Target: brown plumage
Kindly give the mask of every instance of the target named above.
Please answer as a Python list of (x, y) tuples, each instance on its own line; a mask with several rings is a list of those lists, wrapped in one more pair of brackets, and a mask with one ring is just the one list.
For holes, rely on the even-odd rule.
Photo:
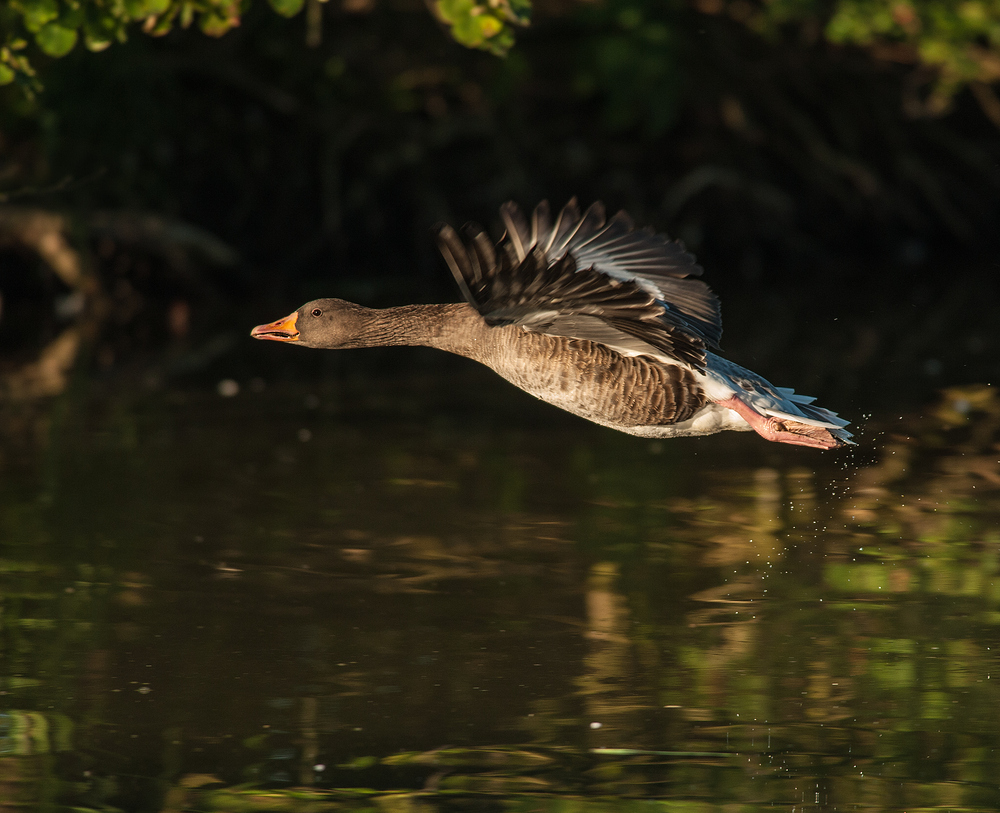
[(599, 203), (582, 213), (572, 200), (553, 221), (546, 203), (536, 208), (530, 225), (512, 203), (501, 208), (508, 234), (496, 247), (475, 227), (466, 227), (464, 240), (448, 226), (439, 227), (438, 240), (444, 257), (468, 303), (459, 305), (415, 305), (376, 311), (338, 299), (314, 300), (284, 319), (254, 328), (253, 337), (329, 349), (400, 345), (432, 346), (479, 361), (531, 395), (592, 421), (636, 435), (655, 437), (711, 434), (725, 429), (754, 430), (769, 440), (827, 449), (852, 443), (844, 421), (829, 411), (812, 405), (812, 399), (778, 387), (713, 353), (722, 334), (717, 298), (698, 277), (703, 271), (681, 244), (647, 230), (636, 230), (623, 212), (607, 221)]

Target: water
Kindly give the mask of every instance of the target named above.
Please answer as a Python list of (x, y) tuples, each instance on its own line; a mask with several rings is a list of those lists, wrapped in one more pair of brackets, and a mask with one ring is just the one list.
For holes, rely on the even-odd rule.
[(828, 454), (765, 443), (750, 434), (650, 442), (596, 428), (537, 403), (483, 373), (455, 365), (390, 376), (344, 375), (317, 385), (242, 381), (240, 388), (77, 385), (51, 403), (9, 409), (5, 415), (0, 510), (0, 810), (627, 810), (657, 808), (667, 811), (998, 809), (1000, 610), (1000, 403), (989, 389), (954, 391), (924, 417), (874, 419), (860, 451)]

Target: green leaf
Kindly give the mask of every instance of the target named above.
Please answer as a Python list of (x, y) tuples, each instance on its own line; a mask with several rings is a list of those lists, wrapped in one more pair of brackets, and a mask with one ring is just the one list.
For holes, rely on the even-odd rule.
[(64, 9), (58, 20), (58, 24), (63, 28), (70, 29), (78, 29), (85, 22), (85, 13), (82, 7), (78, 7), (69, 9)]
[(491, 15), (483, 14), (475, 18), (475, 22), (479, 30), (479, 37), (484, 40), (494, 37), (504, 29), (504, 23), (499, 19)]
[(451, 35), (456, 41), (465, 46), (489, 51), (497, 55), (505, 55), (514, 42), (514, 34), (508, 22), (527, 24), (530, 17), (530, 4), (525, 0), (517, 0), (513, 3), (503, 0), (487, 0), (487, 4), (478, 3), (473, 0), (436, 0), (434, 8), (438, 17), (451, 26)]
[(200, 18), (199, 25), (204, 34), (211, 36), (221, 36), (239, 24), (239, 18), (223, 16), (210, 13), (206, 13)]
[(496, 56), (506, 56), (515, 43), (515, 35), (513, 31), (510, 27), (505, 27), (497, 35), (489, 39), (482, 47)]
[(124, 22), (108, 16), (90, 17), (84, 21), (82, 29), (85, 47), (94, 52), (99, 52), (110, 46), (115, 39), (119, 38), (119, 32), (124, 33)]
[(446, 22), (454, 24), (469, 17), (475, 5), (473, 0), (438, 0), (436, 6), (439, 16)]
[(107, 36), (103, 33), (95, 34), (91, 29), (85, 29), (84, 34), (84, 44), (87, 49), (93, 52), (99, 52), (104, 50), (112, 44), (113, 38)]
[(53, 57), (60, 57), (65, 55), (75, 46), (77, 39), (77, 30), (63, 27), (57, 23), (49, 22), (35, 34), (35, 40), (43, 52)]
[(57, 0), (33, 0), (22, 7), (22, 12), (25, 28), (32, 33), (38, 33), (43, 26), (57, 18), (59, 14), (59, 6)]
[(271, 7), (282, 16), (291, 17), (297, 14), (303, 8), (304, 0), (269, 0)]
[(495, 0), (491, 0), (490, 5), (495, 7), (501, 11), (501, 16), (509, 21), (522, 26), (526, 26), (530, 24), (532, 5), (530, 0)]
[(134, 20), (144, 19), (151, 16), (156, 16), (163, 13), (169, 8), (170, 0), (125, 0), (124, 7), (127, 14)]
[(176, 6), (174, 11), (163, 15), (158, 18), (155, 24), (147, 33), (155, 37), (162, 36), (168, 33), (172, 30), (174, 21), (177, 15)]
[(9, 66), (0, 63), (0, 86), (13, 82), (16, 74)]

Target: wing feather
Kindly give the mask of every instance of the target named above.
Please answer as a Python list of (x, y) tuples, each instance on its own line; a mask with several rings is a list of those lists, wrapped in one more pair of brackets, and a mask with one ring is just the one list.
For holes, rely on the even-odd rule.
[(474, 296), (469, 285), (477, 285), (478, 279), (465, 246), (453, 228), (447, 225), (442, 225), (437, 232), (437, 237), (439, 249), (459, 287), (467, 301), (474, 303)]
[(536, 206), (532, 218), (531, 243), (545, 251), (544, 244), (548, 235), (552, 232), (551, 213), (548, 201), (543, 201)]
[(525, 259), (532, 243), (527, 222), (520, 210), (513, 202), (507, 202), (501, 206), (501, 216), (504, 222), (510, 246), (514, 251), (519, 262)]
[(554, 249), (554, 246), (564, 246), (569, 236), (578, 226), (580, 219), (580, 210), (575, 196), (566, 205), (560, 212), (555, 225), (544, 246), (545, 251), (550, 255), (564, 253)]
[(706, 347), (717, 347), (722, 332), (718, 301), (700, 277), (702, 269), (681, 244), (647, 229), (637, 231), (628, 215), (621, 211), (608, 220), (602, 203), (594, 203), (582, 213), (575, 197), (553, 218), (547, 201), (537, 205), (529, 222), (513, 202), (500, 207), (506, 235), (496, 249), (480, 228), (466, 227), (464, 241), (448, 226), (439, 227), (438, 240), (441, 251), (465, 298), (481, 313), (489, 325), (522, 325), (524, 329), (599, 342), (628, 353), (649, 352), (670, 357), (704, 370)]

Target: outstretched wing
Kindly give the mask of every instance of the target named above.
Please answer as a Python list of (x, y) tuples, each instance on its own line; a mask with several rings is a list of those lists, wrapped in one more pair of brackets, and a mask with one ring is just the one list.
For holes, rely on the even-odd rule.
[(681, 243), (648, 229), (636, 230), (630, 217), (624, 212), (619, 212), (608, 221), (602, 203), (594, 203), (582, 215), (575, 197), (561, 211), (553, 223), (548, 203), (544, 201), (535, 208), (530, 226), (515, 204), (508, 202), (500, 208), (511, 245), (520, 261), (533, 246), (539, 246), (551, 260), (572, 253), (580, 268), (593, 267), (615, 279), (633, 281), (651, 293), (664, 308), (663, 319), (702, 338), (710, 346), (717, 347), (722, 331), (718, 300), (705, 283), (692, 277), (700, 277), (704, 271)]
[(439, 227), (437, 242), (466, 299), (493, 325), (516, 324), (533, 331), (599, 342), (628, 354), (666, 355), (704, 370), (706, 346), (717, 347), (722, 330), (718, 302), (705, 283), (693, 278), (703, 272), (681, 244), (649, 230), (637, 231), (623, 211), (607, 222), (602, 204), (594, 204), (582, 215), (574, 198), (553, 222), (545, 201), (536, 208), (530, 226), (514, 204), (505, 204), (500, 211), (508, 231), (505, 239), (496, 248), (478, 227), (465, 227), (465, 241), (449, 226)]

